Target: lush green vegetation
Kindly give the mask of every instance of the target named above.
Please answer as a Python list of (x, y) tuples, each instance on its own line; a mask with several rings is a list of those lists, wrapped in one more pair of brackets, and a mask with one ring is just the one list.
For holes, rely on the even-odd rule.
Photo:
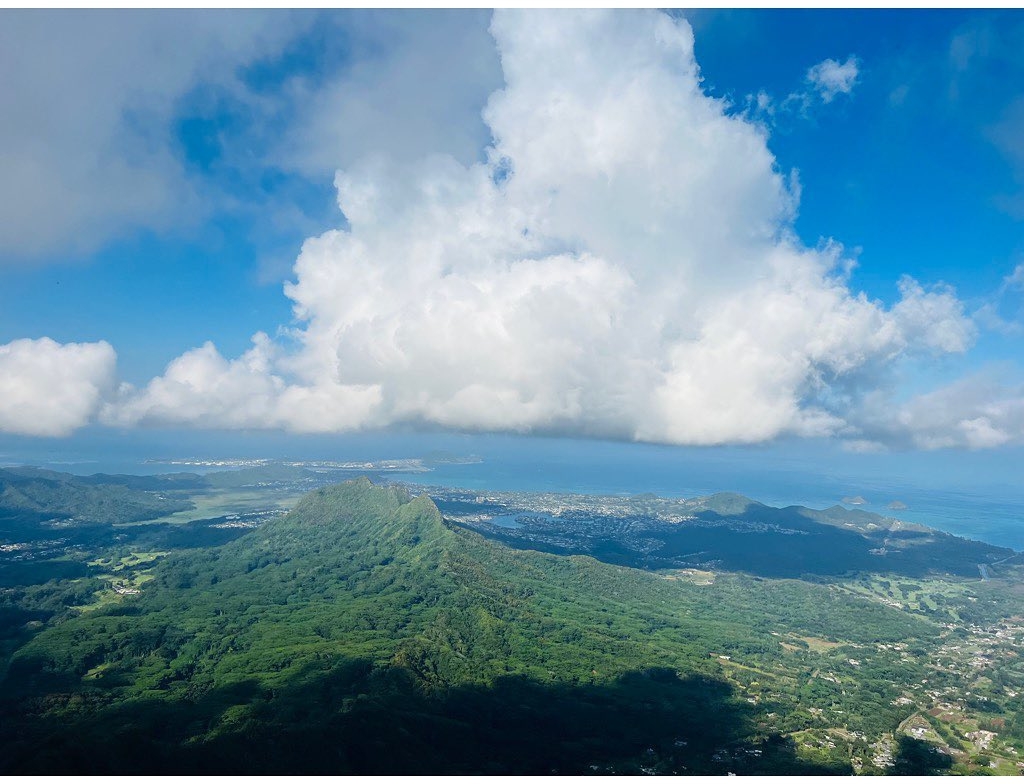
[[(215, 772), (366, 773), (731, 772), (844, 773), (979, 766), (965, 759), (922, 755), (909, 724), (925, 702), (920, 689), (958, 684), (954, 670), (935, 669), (956, 636), (941, 625), (955, 613), (995, 619), (1018, 600), (994, 584), (975, 581), (958, 593), (955, 581), (888, 580), (888, 589), (915, 607), (897, 607), (878, 577), (842, 583), (812, 582), (717, 572), (695, 580), (682, 573), (641, 571), (580, 556), (567, 557), (510, 548), (444, 522), (431, 500), (361, 480), (311, 492), (288, 514), (223, 544), (190, 548), (113, 546), (87, 564), (89, 577), (10, 588), (0, 593), (6, 660), (0, 691), (0, 768), (8, 773)], [(990, 676), (992, 687), (975, 707), (1008, 738), (1019, 729), (1017, 706)], [(932, 718), (955, 741), (952, 722)], [(1011, 597), (988, 605), (987, 594)]]
[(106, 477), (99, 475), (85, 479), (41, 469), (20, 468), (16, 469), (0, 469), (0, 533), (7, 534), (13, 525), (53, 520), (82, 524), (109, 524), (133, 522), (189, 508), (189, 501), (161, 495), (158, 491), (163, 488), (169, 491), (191, 487), (194, 483), (168, 477), (162, 479), (135, 477)]

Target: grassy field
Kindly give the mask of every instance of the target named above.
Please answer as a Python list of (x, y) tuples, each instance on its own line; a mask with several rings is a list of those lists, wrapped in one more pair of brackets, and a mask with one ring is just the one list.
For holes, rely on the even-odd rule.
[(104, 570), (92, 577), (105, 581), (106, 587), (94, 593), (94, 600), (84, 605), (76, 605), (74, 609), (84, 612), (91, 611), (119, 603), (141, 592), (145, 584), (153, 579), (152, 568), (158, 561), (170, 553), (166, 551), (154, 551), (150, 552), (131, 552), (126, 554), (95, 559), (88, 564)]
[(168, 555), (169, 551), (155, 551), (151, 552), (134, 552), (118, 557), (99, 558), (88, 562), (88, 566), (96, 566), (112, 573), (134, 568), (144, 564), (151, 564), (159, 558)]
[(182, 511), (144, 521), (146, 525), (161, 524), (183, 525), (193, 521), (220, 517), (232, 514), (243, 514), (262, 509), (290, 509), (302, 495), (301, 493), (269, 490), (265, 488), (219, 489), (194, 493), (190, 498), (196, 506), (192, 509)]
[(948, 615), (951, 621), (962, 621), (955, 605), (977, 599), (976, 587), (982, 583), (980, 577), (976, 580), (945, 577), (940, 579), (922, 578), (911, 578), (889, 575), (864, 575), (841, 584), (841, 588), (853, 594), (874, 600), (892, 607), (919, 614), (927, 615), (937, 613)]

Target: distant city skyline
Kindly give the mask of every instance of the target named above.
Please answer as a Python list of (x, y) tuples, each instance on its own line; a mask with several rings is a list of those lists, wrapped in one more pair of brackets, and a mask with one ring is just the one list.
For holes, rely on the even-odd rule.
[(102, 431), (257, 430), (326, 434), (389, 429), (533, 434), (704, 446), (824, 442), (830, 451), (1018, 450), (1024, 443), (1024, 78), (1024, 16), (1018, 11), (518, 11), (3, 11), (0, 46), (4, 61), (0, 241), (0, 452)]

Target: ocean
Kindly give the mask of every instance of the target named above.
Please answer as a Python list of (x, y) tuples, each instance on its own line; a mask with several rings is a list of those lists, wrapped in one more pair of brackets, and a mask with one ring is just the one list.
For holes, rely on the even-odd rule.
[(34, 465), (77, 474), (108, 473), (152, 474), (179, 471), (206, 472), (217, 467), (174, 464), (176, 460), (255, 459), (365, 461), (446, 455), (455, 458), (479, 457), (479, 462), (432, 462), (432, 471), (390, 475), (402, 482), (482, 490), (541, 491), (621, 495), (651, 493), (666, 497), (693, 497), (729, 490), (773, 506), (802, 505), (819, 509), (861, 498), (858, 508), (937, 528), (946, 532), (1024, 551), (1024, 449), (969, 452), (854, 454), (832, 443), (797, 441), (747, 447), (690, 448), (567, 438), (403, 432), (368, 433), (336, 436), (292, 436), (276, 433), (185, 434), (156, 431), (126, 432), (98, 429), (68, 439), (49, 441), (5, 437), (0, 440), (0, 465)]

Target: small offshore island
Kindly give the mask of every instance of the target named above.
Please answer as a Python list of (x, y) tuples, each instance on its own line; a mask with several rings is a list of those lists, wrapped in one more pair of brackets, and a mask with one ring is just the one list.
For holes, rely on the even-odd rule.
[(382, 484), (418, 461), (298, 464), (257, 461), (208, 474), (76, 476), (32, 468), (0, 469), (0, 613), (4, 654), (0, 696), (0, 768), (5, 773), (848, 773), (1017, 772), (1024, 767), (1024, 568), (1022, 554), (861, 510), (774, 508), (729, 492), (693, 499), (480, 491)]

